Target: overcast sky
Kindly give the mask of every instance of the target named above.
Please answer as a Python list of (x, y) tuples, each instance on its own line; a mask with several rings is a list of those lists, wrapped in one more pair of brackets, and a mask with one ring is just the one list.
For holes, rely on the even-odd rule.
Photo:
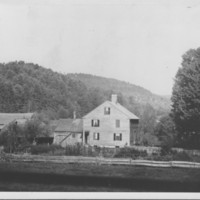
[(44, 67), (49, 68), (62, 73), (86, 73), (119, 79), (141, 86), (157, 94), (171, 94), (173, 83), (173, 79), (178, 69), (181, 65), (181, 57), (188, 49), (200, 47), (200, 0), (145, 0), (89, 0), (0, 0), (0, 62), (5, 62), (19, 60), (36, 63)]

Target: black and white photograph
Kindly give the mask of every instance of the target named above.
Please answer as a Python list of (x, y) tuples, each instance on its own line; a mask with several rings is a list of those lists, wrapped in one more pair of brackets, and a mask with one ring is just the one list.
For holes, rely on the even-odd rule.
[(48, 193), (48, 198), (68, 197), (90, 198), (84, 194), (93, 194), (93, 198), (124, 198), (139, 198), (141, 194), (146, 199), (155, 195), (160, 198), (175, 197), (178, 193), (184, 198), (200, 198), (200, 11), (200, 0), (0, 0), (0, 198), (5, 198), (10, 194), (18, 194), (22, 193), (24, 198), (32, 198), (36, 195)]

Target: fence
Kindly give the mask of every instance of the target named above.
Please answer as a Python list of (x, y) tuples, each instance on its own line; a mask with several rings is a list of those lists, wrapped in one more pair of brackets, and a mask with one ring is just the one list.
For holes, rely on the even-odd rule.
[(131, 146), (131, 148), (132, 148), (139, 151), (146, 151), (148, 155), (151, 155), (155, 153), (158, 154), (160, 153), (161, 149), (160, 147), (153, 147), (139, 146)]
[[(146, 151), (148, 155), (150, 155), (154, 153), (160, 153), (161, 149), (161, 147), (154, 147), (138, 146), (132, 146), (131, 148), (141, 151)], [(180, 152), (185, 152), (191, 155), (193, 155), (200, 156), (200, 150), (189, 150), (181, 148), (172, 148), (173, 151)]]
[(120, 165), (139, 166), (160, 167), (170, 167), (189, 168), (200, 168), (200, 163), (194, 162), (173, 161), (159, 161), (141, 160), (137, 160), (117, 158), (113, 158), (93, 157), (71, 156), (51, 156), (31, 155), (23, 155), (9, 154), (8, 156), (7, 154), (7, 159), (11, 160), (13, 162), (40, 162), (61, 163), (71, 164), (76, 163), (86, 163), (90, 164), (107, 165)]

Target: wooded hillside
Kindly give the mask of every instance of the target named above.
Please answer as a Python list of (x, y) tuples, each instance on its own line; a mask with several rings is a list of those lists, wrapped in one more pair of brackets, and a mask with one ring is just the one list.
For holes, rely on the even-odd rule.
[(26, 63), (22, 62), (15, 62), (4, 64), (0, 64), (0, 112), (31, 112), (45, 110), (51, 111), (59, 113), (60, 117), (71, 117), (73, 111), (76, 110), (78, 116), (81, 116), (88, 112), (95, 107), (105, 99), (105, 95), (103, 93), (99, 94), (96, 90), (91, 90), (87, 89), (85, 85), (79, 81), (73, 80), (62, 74), (56, 73), (49, 69), (46, 69), (38, 65), (30, 63)]
[(73, 118), (73, 111), (76, 111), (77, 117), (82, 117), (96, 107), (106, 100), (110, 100), (111, 94), (116, 93), (118, 94), (118, 101), (124, 106), (140, 118), (139, 134), (143, 141), (143, 144), (154, 142), (155, 138), (153, 135), (157, 119), (161, 116), (166, 114), (169, 110), (169, 101), (168, 99), (153, 94), (147, 90), (138, 86), (120, 81), (90, 75), (78, 74), (71, 74), (65, 75), (60, 73), (54, 72), (50, 69), (44, 68), (36, 64), (21, 62), (12, 62), (5, 64), (4, 63), (0, 64), (0, 112), (6, 112), (10, 113), (15, 112), (39, 112), (46, 113), (49, 119), (64, 118)]
[(148, 90), (141, 87), (124, 81), (120, 81), (115, 79), (110, 78), (106, 78), (93, 75), (79, 73), (77, 74), (69, 74), (67, 75), (69, 78), (83, 82), (87, 87), (88, 88), (99, 88), (105, 90), (111, 90), (117, 93), (122, 93), (124, 97), (128, 98), (130, 97), (136, 102), (140, 104), (144, 104), (144, 105), (148, 103), (153, 107), (156, 109), (167, 110), (171, 109), (170, 108), (170, 97), (160, 96), (152, 93)]

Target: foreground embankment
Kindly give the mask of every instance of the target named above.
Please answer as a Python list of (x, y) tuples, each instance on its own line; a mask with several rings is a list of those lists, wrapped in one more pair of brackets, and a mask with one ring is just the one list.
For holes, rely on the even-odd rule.
[[(54, 162), (39, 160), (43, 156), (25, 156), (33, 159), (28, 161), (20, 159), (13, 160), (9, 162), (0, 162), (0, 190), (3, 191), (127, 191), (176, 192), (200, 192), (200, 170), (195, 168), (157, 167), (141, 166), (122, 164), (121, 165), (115, 164), (102, 164), (102, 162), (84, 162), (82, 161), (88, 161), (87, 158), (79, 158), (79, 162), (72, 162), (79, 157), (68, 157), (68, 163)], [(56, 157), (50, 156), (55, 161)], [(127, 162), (125, 158), (123, 162)]]
[[(77, 191), (81, 192), (88, 191), (88, 192), (93, 191), (125, 191), (158, 192), (199, 192), (200, 190), (199, 186), (200, 182), (187, 182), (167, 180), (158, 180), (142, 178), (134, 178), (111, 176), (99, 176), (77, 175), (71, 175), (49, 174), (30, 173), (24, 172), (0, 172), (1, 179), (0, 184), (0, 190), (7, 191), (19, 191), (19, 184), (21, 184), (20, 191)], [(35, 188), (31, 188), (27, 185), (31, 183), (32, 184), (39, 184), (39, 187)], [(11, 189), (8, 183), (14, 183), (18, 185), (18, 189), (15, 187)], [(3, 186), (1, 190), (1, 188), (1, 182)], [(7, 182), (7, 187), (4, 186)], [(72, 188), (73, 185), (73, 189), (71, 190), (68, 188)]]

